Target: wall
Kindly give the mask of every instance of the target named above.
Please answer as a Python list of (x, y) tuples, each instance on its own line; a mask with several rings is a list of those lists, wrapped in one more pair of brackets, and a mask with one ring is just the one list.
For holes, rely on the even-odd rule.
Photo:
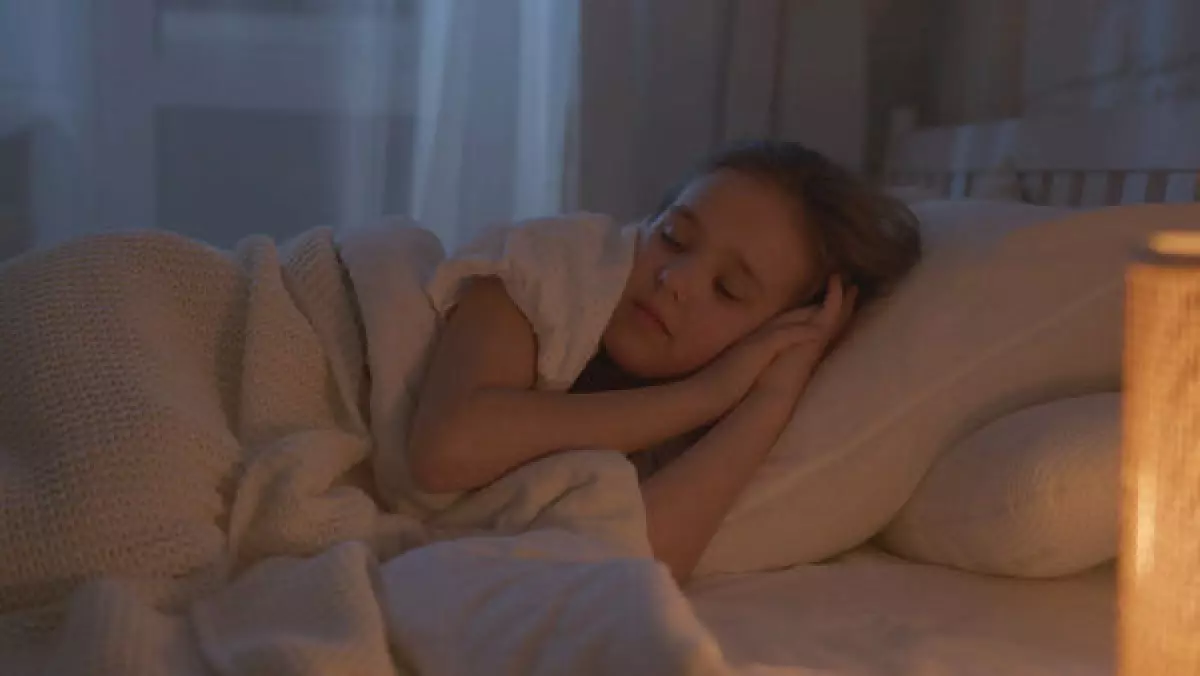
[(1200, 0), (866, 0), (869, 90), (868, 95), (867, 168), (877, 173), (885, 153), (889, 111), (903, 105), (917, 108), (919, 125), (961, 124), (1026, 115), (1048, 114), (1166, 100), (1200, 100)]
[(578, 206), (629, 218), (645, 215), (697, 160), (727, 142), (751, 138), (778, 137), (803, 142), (856, 169), (862, 166), (867, 113), (865, 0), (584, 0), (581, 5), (581, 84), (578, 132), (580, 165)]
[(952, 124), (1021, 115), (1050, 113), (1170, 100), (1200, 99), (1200, 1), (1186, 0), (935, 0), (934, 15), (941, 14), (945, 21), (935, 38), (936, 61), (926, 73), (937, 96), (924, 111), (935, 123)]
[(939, 0), (867, 0), (865, 7), (867, 54), (867, 106), (866, 167), (871, 174), (878, 171), (884, 157), (889, 114), (892, 109), (903, 106), (915, 106), (922, 111), (930, 108), (931, 94), (928, 82), (934, 65), (934, 48), (943, 33), (944, 13), (933, 11)]
[(1029, 26), (1025, 47), (1028, 59), (1023, 70), (1023, 109), (1031, 113), (1072, 110), (1165, 100), (1200, 99), (1200, 3), (1195, 0), (1057, 0), (1050, 2), (1028, 0)]

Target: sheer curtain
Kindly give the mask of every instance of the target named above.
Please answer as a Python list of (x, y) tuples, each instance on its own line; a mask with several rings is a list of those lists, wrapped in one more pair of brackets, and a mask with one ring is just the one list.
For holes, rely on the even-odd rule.
[(641, 215), (694, 159), (727, 140), (750, 136), (783, 136), (807, 141), (853, 164), (861, 153), (863, 100), (862, 0), (441, 0), (0, 0), (0, 257), (83, 233), (129, 228), (163, 228), (226, 246), (252, 232), (280, 238), (319, 224), (353, 228), (395, 213), (413, 216), (453, 245), (486, 223), (583, 208), (631, 218)]
[(500, 218), (552, 214), (569, 209), (566, 181), (574, 154), (568, 143), (577, 85), (578, 12), (576, 2), (555, 0), (482, 1), (478, 0), (427, 0), (419, 25), (420, 65), (417, 90), (412, 213), (424, 224), (444, 224), (443, 234), (465, 235), (480, 224)]
[(0, 162), (2, 247), (13, 249), (51, 243), (79, 233), (158, 226), (226, 245), (253, 231), (280, 237), (317, 225), (349, 227), (373, 222), (385, 214), (411, 214), (452, 242), (483, 222), (563, 210), (568, 114), (573, 107), (577, 14), (568, 0), (39, 0), (0, 0)]

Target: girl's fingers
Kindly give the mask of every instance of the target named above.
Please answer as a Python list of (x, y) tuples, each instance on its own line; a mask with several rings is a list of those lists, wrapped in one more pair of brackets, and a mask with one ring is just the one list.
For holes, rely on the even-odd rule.
[(807, 306), (783, 312), (772, 322), (778, 326), (785, 326), (801, 322), (806, 322), (810, 321), (819, 314), (820, 310), (819, 306)]
[(770, 340), (778, 332), (798, 326), (807, 326), (812, 324), (820, 309), (813, 307), (807, 307), (784, 312), (768, 322), (758, 333), (761, 338)]
[(819, 310), (818, 319), (819, 323), (825, 326), (834, 325), (841, 314), (845, 298), (845, 290), (840, 276), (836, 274), (830, 277), (827, 295)]
[(852, 286), (846, 293), (845, 300), (840, 312), (840, 315), (832, 329), (830, 336), (831, 342), (836, 342), (841, 338), (849, 325), (855, 311), (858, 294), (858, 289)]
[(815, 341), (819, 336), (819, 330), (810, 323), (794, 323), (776, 330), (772, 337), (773, 351), (777, 353), (804, 343)]
[(839, 325), (844, 325), (852, 316), (856, 308), (856, 304), (858, 296), (858, 289), (852, 286), (846, 294), (839, 320)]
[(834, 275), (830, 279), (825, 300), (821, 305), (811, 305), (787, 311), (779, 315), (766, 325), (763, 335), (776, 350), (811, 340), (820, 335), (825, 335), (827, 339), (836, 336), (848, 322), (854, 311), (858, 293), (857, 288), (846, 286), (838, 275)]

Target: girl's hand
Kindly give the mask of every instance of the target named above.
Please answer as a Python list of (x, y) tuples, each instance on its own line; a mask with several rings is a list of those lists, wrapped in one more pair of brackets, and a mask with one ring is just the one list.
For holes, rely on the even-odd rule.
[(814, 309), (810, 319), (799, 323), (792, 331), (793, 342), (783, 349), (761, 373), (754, 384), (752, 390), (754, 395), (782, 399), (789, 407), (794, 405), (820, 362), (848, 325), (855, 309), (857, 290), (852, 287), (847, 290), (837, 276), (831, 279), (828, 292), (822, 305)]
[(703, 386), (718, 409), (714, 415), (721, 415), (736, 406), (752, 388), (760, 388), (767, 371), (777, 359), (794, 348), (801, 353), (808, 353), (816, 344), (827, 345), (835, 333), (830, 327), (839, 323), (843, 309), (843, 295), (841, 283), (835, 277), (831, 282), (827, 299), (822, 306), (811, 306), (788, 311), (773, 319), (749, 336), (738, 342), (710, 364), (695, 374), (692, 378)]

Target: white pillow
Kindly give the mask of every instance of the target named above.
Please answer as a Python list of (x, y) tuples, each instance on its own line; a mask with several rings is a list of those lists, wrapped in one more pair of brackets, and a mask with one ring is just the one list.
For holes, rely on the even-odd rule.
[(896, 519), (885, 529), (880, 542), (894, 553), (918, 561), (947, 565), (974, 572), (1022, 577), (1052, 577), (1081, 572), (1115, 557), (1117, 548), (1121, 434), (1121, 397), (1115, 392), (1054, 401), (1001, 417), (964, 439), (936, 461)]
[(1200, 228), (1200, 205), (1147, 205), (1076, 212), (1015, 202), (932, 201), (914, 206), (926, 236), (926, 258), (893, 295), (862, 314), (855, 330), (817, 373), (783, 435), (714, 538), (698, 567), (699, 574), (763, 570), (822, 560), (868, 540), (894, 518), (937, 455), (972, 430), (1006, 412), (1052, 399), (1120, 389), (1123, 275), (1129, 256), (1155, 228)]

